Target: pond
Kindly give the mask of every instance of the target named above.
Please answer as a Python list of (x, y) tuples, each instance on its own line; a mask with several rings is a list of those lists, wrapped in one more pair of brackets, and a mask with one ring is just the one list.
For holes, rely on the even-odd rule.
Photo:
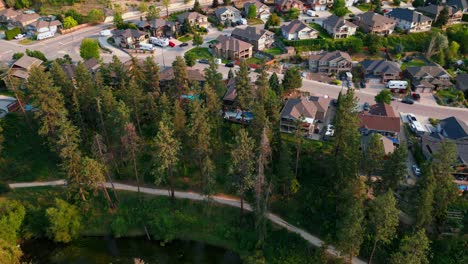
[(182, 264), (186, 263), (201, 264), (238, 264), (242, 262), (238, 254), (222, 248), (195, 241), (175, 240), (162, 246), (158, 241), (149, 241), (142, 237), (134, 238), (126, 238), (116, 239), (108, 237), (90, 237), (79, 239), (68, 244), (57, 244), (47, 240), (36, 240), (28, 241), (21, 246), (24, 254), (24, 261), (40, 264), (113, 264), (121, 263), (130, 264), (136, 263), (134, 259), (139, 259), (143, 260), (145, 264)]

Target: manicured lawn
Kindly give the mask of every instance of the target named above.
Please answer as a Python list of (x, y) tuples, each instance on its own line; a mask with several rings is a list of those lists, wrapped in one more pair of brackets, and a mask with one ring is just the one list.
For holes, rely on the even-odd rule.
[(256, 18), (252, 19), (247, 19), (248, 23), (248, 25), (253, 25), (264, 24), (263, 20)]
[(449, 99), (456, 99), (458, 96), (458, 90), (454, 89), (449, 89), (445, 90), (438, 90), (436, 94), (441, 97), (443, 97)]
[(194, 48), (190, 50), (189, 50), (185, 53), (192, 53), (196, 59), (209, 59), (213, 57), (213, 56), (210, 52), (208, 48), (197, 47), (199, 48)]
[(263, 51), (266, 53), (273, 55), (273, 56), (283, 54), (283, 50), (277, 47), (273, 47), (271, 48)]
[(327, 39), (327, 38), (331, 38), (331, 37), (326, 30), (319, 25), (315, 23), (310, 23), (309, 25), (313, 28), (317, 30), (319, 33), (319, 37)]
[(367, 12), (365, 11), (369, 11), (371, 6), (369, 5), (371, 4), (365, 3), (361, 3), (363, 4), (359, 4), (355, 6), (362, 11)]
[(407, 67), (418, 66), (423, 66), (427, 64), (424, 60), (415, 58), (415, 59), (412, 60), (408, 62), (404, 62), (401, 67), (401, 70), (405, 70)]
[(265, 60), (254, 57), (250, 57), (252, 58), (249, 58), (246, 60), (248, 64), (257, 64), (257, 65), (262, 63)]
[(192, 36), (190, 35), (185, 35), (183, 36), (178, 38), (179, 41), (183, 42), (187, 42), (191, 40), (192, 40)]

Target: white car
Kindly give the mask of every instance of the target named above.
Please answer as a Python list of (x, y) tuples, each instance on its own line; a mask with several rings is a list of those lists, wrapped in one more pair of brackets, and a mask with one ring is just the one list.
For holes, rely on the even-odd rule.
[(327, 130), (326, 128), (325, 136), (332, 137), (334, 136), (335, 127), (332, 125), (327, 125)]
[(407, 113), (407, 117), (410, 123), (412, 124), (416, 122), (417, 122), (417, 120), (415, 116), (413, 114), (409, 113), (408, 115)]
[(21, 39), (25, 37), (25, 35), (23, 34), (19, 34), (15, 36), (15, 39)]
[(104, 36), (102, 37), (107, 36), (111, 36), (112, 35), (111, 30), (103, 30), (101, 31), (100, 32), (100, 36)]

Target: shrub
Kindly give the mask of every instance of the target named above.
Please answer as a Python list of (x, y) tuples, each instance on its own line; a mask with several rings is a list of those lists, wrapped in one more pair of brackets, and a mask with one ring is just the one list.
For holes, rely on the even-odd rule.
[(13, 60), (17, 60), (24, 56), (24, 53), (20, 52), (16, 52), (18, 53), (14, 53), (12, 57)]
[(100, 59), (98, 58), (100, 57), (99, 50), (99, 46), (98, 42), (94, 39), (85, 38), (81, 43), (80, 48), (80, 56), (85, 60), (92, 58)]
[(73, 17), (69, 16), (65, 17), (65, 18), (63, 22), (63, 25), (65, 29), (69, 29), (74, 27), (78, 25), (78, 23)]
[(102, 22), (104, 19), (104, 12), (101, 10), (97, 9), (93, 9), (91, 10), (90, 10), (87, 17), (87, 21), (92, 24), (96, 24)]
[(47, 62), (47, 58), (45, 57), (44, 53), (40, 52), (42, 51), (32, 50), (26, 49), (26, 55), (42, 60), (43, 62)]
[(10, 30), (6, 30), (5, 32), (5, 36), (6, 40), (10, 40), (14, 38), (16, 35), (21, 34), (21, 32), (20, 28), (16, 27)]

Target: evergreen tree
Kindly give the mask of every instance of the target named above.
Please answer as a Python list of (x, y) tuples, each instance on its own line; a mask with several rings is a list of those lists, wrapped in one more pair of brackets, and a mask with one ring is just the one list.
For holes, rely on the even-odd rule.
[[(236, 95), (236, 103), (239, 108), (244, 112), (250, 108), (252, 103), (253, 97), (251, 80), (249, 74), (249, 70), (246, 60), (242, 60), (240, 65), (240, 69), (236, 73), (235, 79), (236, 83), (235, 84), (237, 97)], [(242, 119), (244, 118), (244, 114), (242, 114)]]
[(383, 188), (384, 192), (390, 189), (396, 190), (399, 182), (401, 180), (407, 175), (407, 157), (408, 153), (407, 152), (406, 145), (401, 144), (389, 157), (384, 163), (382, 172)]
[(273, 73), (269, 79), (269, 85), (271, 90), (276, 91), (274, 92), (278, 95), (277, 96), (281, 97), (283, 92), (277, 75), (274, 71)]
[(392, 254), (390, 261), (391, 264), (429, 264), (428, 256), (430, 249), (430, 241), (427, 237), (425, 233), (425, 229), (421, 229), (417, 231), (417, 232), (410, 236), (406, 236), (400, 241), (399, 252)]
[(147, 92), (151, 93), (154, 97), (154, 98), (158, 98), (160, 94), (160, 76), (159, 72), (160, 70), (159, 65), (155, 62), (153, 57), (152, 56), (150, 57), (146, 57), (146, 58), (143, 63), (144, 84), (143, 86), (145, 90), (145, 92)]
[(193, 36), (193, 40), (192, 41), (194, 46), (198, 47), (203, 44), (203, 38), (199, 33), (195, 32)]
[(252, 19), (256, 18), (257, 14), (256, 5), (254, 4), (250, 4), (248, 8), (247, 17), (248, 19)]
[(188, 19), (185, 19), (182, 24), (181, 29), (182, 34), (189, 34), (193, 33), (193, 28)]
[(175, 61), (172, 64), (173, 69), (174, 73), (174, 82), (173, 89), (177, 89), (174, 91), (172, 91), (171, 95), (174, 96), (179, 99), (181, 98), (181, 95), (186, 94), (189, 92), (189, 85), (187, 67), (183, 58), (179, 56), (177, 56)]
[(302, 87), (302, 81), (301, 74), (298, 69), (299, 68), (291, 67), (293, 68), (288, 68), (284, 76), (282, 83), (282, 87), (283, 87), (285, 91), (292, 91), (301, 87)]
[(220, 98), (225, 94), (226, 90), (226, 86), (223, 80), (223, 78), (222, 74), (218, 72), (218, 66), (212, 58), (209, 63), (209, 67), (205, 68), (204, 72), (207, 85), (211, 88), (215, 90), (219, 98)]
[(236, 188), (236, 191), (240, 198), (241, 206), (241, 214), (243, 213), (244, 207), (244, 198), (247, 191), (251, 189), (254, 185), (255, 156), (254, 150), (255, 144), (253, 139), (249, 137), (248, 133), (245, 129), (241, 129), (238, 134), (235, 138), (233, 149), (231, 151), (231, 164), (230, 171), (233, 178), (233, 183)]
[(436, 184), (432, 169), (430, 166), (423, 166), (422, 169), (422, 179), (418, 183), (418, 194), (417, 199), (415, 203), (416, 212), (415, 214), (416, 218), (416, 222), (415, 224), (417, 228), (424, 228), (430, 226), (433, 222), (433, 213), (434, 193), (436, 188)]
[(438, 27), (442, 27), (444, 26), (448, 23), (449, 17), (449, 11), (447, 6), (444, 6), (437, 17), (436, 21), (434, 22), (434, 26)]
[(399, 221), (399, 211), (396, 207), (396, 201), (392, 190), (386, 191), (386, 193), (376, 197), (375, 199), (370, 202), (369, 209), (369, 224), (370, 230), (373, 235), (374, 243), (373, 248), (371, 254), (369, 258), (369, 263), (371, 263), (375, 250), (377, 243), (380, 242), (386, 244), (390, 243), (396, 234), (396, 229), (398, 225)]
[(234, 74), (231, 68), (228, 73), (228, 80), (234, 77)]
[(384, 148), (383, 143), (381, 139), (381, 135), (373, 132), (370, 136), (366, 149), (364, 153), (364, 170), (365, 174), (369, 177), (374, 173), (378, 172), (382, 169), (384, 160)]
[(121, 138), (122, 145), (126, 152), (127, 159), (132, 163), (133, 171), (137, 184), (138, 194), (140, 191), (140, 184), (137, 161), (140, 148), (140, 139), (136, 132), (134, 125), (131, 123), (127, 123), (124, 127), (124, 132)]
[(155, 178), (155, 184), (159, 185), (161, 183), (166, 181), (166, 179), (169, 179), (170, 188), (172, 200), (175, 198), (174, 193), (174, 168), (177, 164), (179, 160), (180, 150), (180, 142), (175, 138), (173, 129), (169, 126), (171, 122), (167, 122), (159, 121), (158, 133), (154, 139), (153, 147), (154, 145), (155, 153), (154, 155), (155, 159), (154, 166), (156, 167), (156, 171), (154, 172)]
[(195, 0), (193, 8), (193, 11), (200, 13), (202, 13), (201, 5), (200, 4), (198, 0)]

